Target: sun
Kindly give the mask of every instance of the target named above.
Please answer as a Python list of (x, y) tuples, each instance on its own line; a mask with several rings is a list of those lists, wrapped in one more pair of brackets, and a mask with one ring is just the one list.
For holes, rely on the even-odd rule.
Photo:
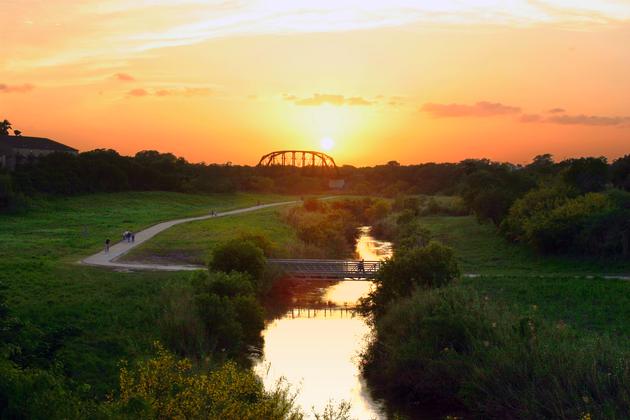
[(329, 137), (325, 137), (320, 140), (320, 144), (323, 149), (327, 151), (329, 151), (334, 147), (335, 143), (333, 139)]

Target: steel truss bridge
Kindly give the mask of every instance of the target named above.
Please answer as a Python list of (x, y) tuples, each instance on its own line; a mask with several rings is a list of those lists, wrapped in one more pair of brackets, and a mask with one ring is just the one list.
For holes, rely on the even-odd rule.
[(261, 167), (268, 166), (287, 166), (307, 168), (308, 167), (314, 167), (332, 169), (337, 170), (337, 165), (332, 157), (324, 153), (316, 151), (298, 150), (283, 150), (281, 151), (275, 151), (262, 156), (257, 166)]
[(311, 259), (269, 259), (268, 263), (281, 269), (286, 274), (293, 278), (329, 280), (367, 280), (374, 279), (381, 266), (381, 261), (359, 261)]

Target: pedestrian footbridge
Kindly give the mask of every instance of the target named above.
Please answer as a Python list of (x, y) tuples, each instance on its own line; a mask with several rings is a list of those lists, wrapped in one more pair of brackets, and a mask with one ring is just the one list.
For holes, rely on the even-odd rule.
[(330, 260), (316, 259), (269, 259), (268, 264), (277, 267), (293, 278), (316, 279), (357, 280), (374, 279), (381, 266), (381, 261)]

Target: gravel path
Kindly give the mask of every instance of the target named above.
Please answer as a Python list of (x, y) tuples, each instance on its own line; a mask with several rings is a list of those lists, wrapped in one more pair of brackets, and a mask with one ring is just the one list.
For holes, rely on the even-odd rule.
[(117, 262), (117, 259), (128, 252), (132, 249), (147, 241), (166, 229), (179, 224), (196, 221), (239, 214), (279, 206), (298, 203), (298, 201), (287, 201), (255, 206), (217, 213), (214, 215), (207, 215), (173, 220), (160, 223), (136, 233), (134, 242), (130, 243), (122, 241), (110, 246), (109, 252), (102, 251), (86, 258), (80, 261), (81, 264), (131, 270), (154, 270), (173, 271), (196, 270), (204, 267), (193, 265), (162, 265), (135, 263), (129, 263)]

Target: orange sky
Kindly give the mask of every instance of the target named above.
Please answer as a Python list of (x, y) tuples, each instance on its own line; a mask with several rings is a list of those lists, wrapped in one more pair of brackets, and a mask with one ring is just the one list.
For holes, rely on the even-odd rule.
[(613, 159), (630, 151), (630, 0), (535, 0), (431, 1), (391, 0), (373, 3), (367, 0), (182, 1), (150, 0), (140, 1), (4, 0), (0, 22), (0, 118), (7, 118), (26, 135), (48, 136), (83, 150), (111, 147), (126, 155), (144, 149), (167, 150), (193, 161), (255, 164), (262, 153), (285, 148), (321, 149), (321, 138), (332, 138), (336, 145), (329, 151), (341, 164), (372, 165), (394, 159), (404, 163), (459, 160), (474, 156), (525, 163), (539, 153), (552, 153), (558, 158), (601, 154)]

